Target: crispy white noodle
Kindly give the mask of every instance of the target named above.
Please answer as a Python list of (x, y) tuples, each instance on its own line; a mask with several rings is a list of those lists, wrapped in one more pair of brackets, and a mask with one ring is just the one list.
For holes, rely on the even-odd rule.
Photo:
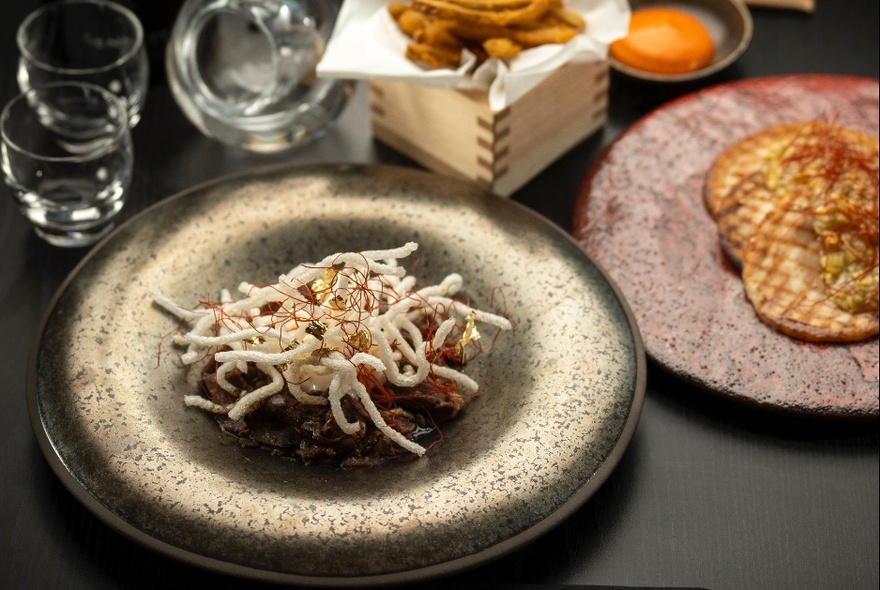
[[(217, 362), (216, 383), (236, 399), (229, 405), (220, 405), (195, 394), (184, 396), (184, 404), (239, 420), (265, 399), (287, 388), (300, 403), (329, 405), (334, 419), (343, 432), (355, 435), (364, 425), (349, 420), (343, 412), (342, 401), (347, 395), (360, 401), (375, 427), (400, 447), (421, 456), (426, 449), (386, 424), (362, 379), (367, 372), (374, 381), (401, 387), (415, 387), (430, 377), (458, 385), (463, 393), (476, 393), (479, 385), (463, 373), (439, 361), (438, 350), (457, 348), (463, 361), (465, 348), (479, 338), (476, 322), (501, 330), (511, 329), (510, 321), (500, 315), (478, 310), (454, 298), (464, 284), (461, 275), (451, 273), (439, 284), (416, 289), (416, 281), (396, 261), (413, 253), (419, 247), (413, 241), (395, 249), (336, 253), (315, 264), (300, 264), (278, 278), (276, 284), (257, 286), (242, 281), (237, 288), (242, 297), (236, 301), (228, 290), (222, 290), (218, 301), (188, 310), (159, 293), (154, 301), (184, 322), (189, 330), (175, 341), (186, 347), (180, 358), (188, 365), (211, 357)], [(227, 377), (231, 371), (247, 372), (250, 368), (267, 376), (266, 384), (251, 391), (238, 391)]]

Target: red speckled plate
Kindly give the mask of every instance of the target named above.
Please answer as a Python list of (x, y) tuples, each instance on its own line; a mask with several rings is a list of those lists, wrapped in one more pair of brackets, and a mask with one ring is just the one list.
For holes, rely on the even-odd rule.
[(819, 345), (793, 340), (762, 323), (747, 300), (739, 274), (728, 262), (719, 245), (716, 226), (701, 200), (705, 175), (713, 160), (731, 143), (773, 124), (833, 115), (841, 125), (878, 137), (878, 80), (842, 76), (800, 75), (755, 79), (711, 87), (670, 102), (631, 126), (600, 158), (585, 181), (574, 212), (574, 236), (619, 285), (634, 312), (649, 356), (665, 369), (718, 393), (765, 407), (818, 416), (877, 419), (878, 408), (878, 339), (843, 345)]

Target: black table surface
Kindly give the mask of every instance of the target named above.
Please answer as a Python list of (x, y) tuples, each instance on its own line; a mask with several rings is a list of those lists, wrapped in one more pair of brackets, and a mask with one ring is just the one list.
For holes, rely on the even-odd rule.
[[(621, 462), (599, 491), (567, 520), (537, 540), (500, 559), (446, 579), (427, 581), (426, 587), (553, 587), (566, 585), (688, 587), (720, 589), (875, 589), (880, 585), (878, 557), (878, 423), (842, 423), (757, 411), (692, 387), (649, 362), (647, 394), (638, 429)], [(0, 588), (78, 589), (159, 588), (178, 583), (221, 589), (261, 585), (203, 570), (156, 553), (115, 532), (75, 500), (54, 475), (37, 446), (26, 408), (25, 382), (28, 352), (52, 295), (87, 250), (60, 250), (40, 242), (9, 196), (0, 199), (0, 439), (2, 443), (0, 479)], [(576, 197), (589, 168), (600, 152), (634, 121), (678, 95), (718, 82), (790, 73), (840, 73), (878, 78), (878, 3), (874, 0), (819, 0), (814, 14), (753, 7), (754, 37), (750, 47), (737, 63), (708, 81), (672, 87), (646, 87), (612, 75), (609, 121), (601, 131), (573, 148), (511, 196), (569, 231)], [(183, 189), (231, 172), (278, 162), (353, 162), (416, 165), (371, 137), (366, 87), (361, 83), (349, 108), (323, 139), (294, 152), (264, 157), (231, 149), (200, 135), (179, 110), (164, 81), (160, 60), (166, 22), (155, 16), (168, 2), (138, 2), (153, 13), (141, 15), (150, 29), (153, 76), (143, 120), (134, 131), (136, 158), (133, 184), (123, 216), (127, 217)], [(38, 2), (17, 0), (0, 2), (0, 102), (16, 93), (14, 28)]]

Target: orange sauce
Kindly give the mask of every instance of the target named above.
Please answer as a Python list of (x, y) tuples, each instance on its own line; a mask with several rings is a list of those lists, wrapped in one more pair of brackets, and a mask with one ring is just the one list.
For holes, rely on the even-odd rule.
[(714, 45), (708, 30), (698, 19), (677, 10), (660, 8), (638, 10), (632, 13), (627, 36), (612, 43), (610, 47), (611, 55), (620, 62), (633, 68), (653, 73), (672, 74), (685, 73), (701, 69), (711, 62), (714, 52)]

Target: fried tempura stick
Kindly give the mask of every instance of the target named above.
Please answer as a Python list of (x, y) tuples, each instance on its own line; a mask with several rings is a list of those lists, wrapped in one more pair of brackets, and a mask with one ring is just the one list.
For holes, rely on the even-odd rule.
[(532, 0), (523, 7), (496, 11), (470, 8), (461, 5), (452, 0), (413, 0), (412, 4), (413, 8), (438, 17), (485, 25), (511, 25), (522, 24), (538, 20), (548, 11), (550, 0)]
[(529, 48), (550, 43), (564, 43), (573, 38), (576, 33), (572, 28), (564, 25), (537, 25), (536, 28), (524, 29), (500, 26), (475, 25), (471, 23), (457, 22), (451, 26), (451, 31), (460, 38), (482, 42), (488, 39), (506, 37), (513, 40), (524, 47)]

